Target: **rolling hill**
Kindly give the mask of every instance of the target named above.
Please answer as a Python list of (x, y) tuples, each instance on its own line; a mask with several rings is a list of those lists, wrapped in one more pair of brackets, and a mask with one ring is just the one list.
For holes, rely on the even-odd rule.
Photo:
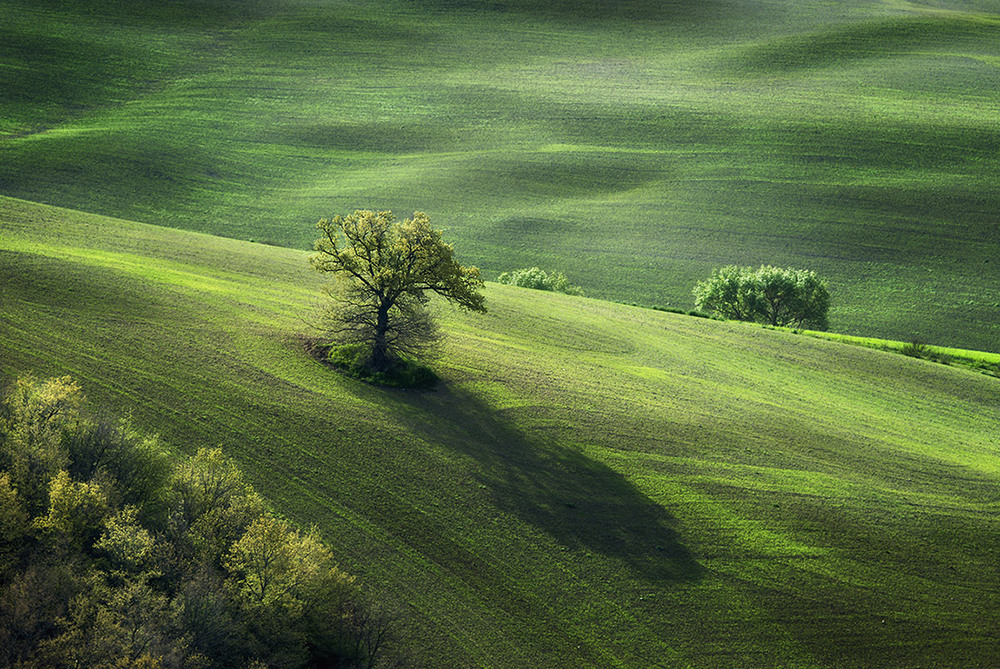
[(720, 265), (765, 263), (810, 268), (829, 278), (834, 298), (831, 327), (842, 332), (997, 351), (1000, 332), (998, 206), (1000, 70), (1000, 13), (987, 1), (907, 2), (671, 1), (401, 0), (377, 3), (320, 0), (131, 2), (7, 0), (0, 12), (0, 194), (171, 227), (306, 248), (317, 219), (362, 208), (426, 211), (488, 275), (532, 264), (563, 271), (595, 298), (690, 309), (692, 285)]
[(437, 368), (443, 382), (432, 392), (377, 389), (339, 376), (313, 360), (302, 347), (320, 287), (301, 252), (0, 198), (0, 382), (24, 373), (74, 375), (94, 402), (132, 414), (137, 425), (158, 433), (179, 452), (222, 445), (282, 513), (301, 524), (317, 524), (342, 564), (398, 611), (401, 640), (417, 667), (983, 666), (996, 658), (1000, 476), (996, 435), (1000, 406), (997, 379), (920, 360), (741, 324), (710, 321), (605, 302), (489, 284), (487, 315), (469, 315), (436, 305), (448, 338)]

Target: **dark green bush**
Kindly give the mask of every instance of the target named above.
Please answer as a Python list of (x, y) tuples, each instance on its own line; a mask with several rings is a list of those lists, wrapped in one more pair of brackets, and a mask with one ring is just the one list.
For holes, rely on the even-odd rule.
[(440, 378), (428, 367), (408, 358), (398, 356), (393, 359), (388, 371), (378, 372), (371, 370), (367, 363), (371, 355), (370, 347), (360, 344), (349, 344), (328, 347), (324, 362), (347, 375), (374, 385), (402, 388), (423, 389), (433, 387)]
[(906, 356), (918, 358), (927, 358), (931, 352), (930, 347), (918, 340), (914, 339), (903, 346), (901, 352)]

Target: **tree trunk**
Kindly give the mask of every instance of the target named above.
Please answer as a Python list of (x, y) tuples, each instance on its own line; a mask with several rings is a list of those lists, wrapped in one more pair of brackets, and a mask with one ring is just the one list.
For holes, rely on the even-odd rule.
[(369, 365), (373, 372), (384, 372), (388, 371), (391, 362), (386, 340), (386, 336), (389, 325), (388, 306), (380, 306), (377, 315), (374, 337)]

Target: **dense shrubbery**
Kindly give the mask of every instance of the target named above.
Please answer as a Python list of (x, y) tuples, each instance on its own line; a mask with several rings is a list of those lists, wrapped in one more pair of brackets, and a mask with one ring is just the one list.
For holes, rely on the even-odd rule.
[(497, 279), (498, 283), (533, 289), (560, 292), (572, 295), (583, 295), (582, 289), (578, 286), (571, 285), (565, 275), (560, 272), (546, 272), (536, 267), (532, 267), (501, 273)]
[(362, 604), (352, 577), (339, 570), (315, 530), (300, 532), (268, 511), (263, 500), (219, 450), (203, 450), (175, 465), (157, 439), (137, 433), (128, 422), (88, 418), (82, 391), (69, 377), (39, 381), (29, 377), (18, 380), (0, 408), (0, 666), (37, 667), (350, 667), (374, 667), (387, 631), (384, 619)]
[(423, 389), (433, 387), (439, 379), (432, 369), (405, 356), (397, 356), (392, 366), (384, 372), (371, 371), (367, 363), (371, 356), (370, 349), (362, 344), (346, 344), (338, 346), (318, 346), (317, 350), (322, 361), (352, 377), (375, 385), (409, 389)]
[(697, 284), (694, 290), (695, 302), (698, 309), (712, 312), (726, 319), (758, 322), (776, 326), (807, 327), (824, 331), (828, 326), (828, 313), (830, 298), (826, 283), (812, 271), (761, 266), (758, 270), (734, 266), (728, 266), (713, 272), (708, 280)]

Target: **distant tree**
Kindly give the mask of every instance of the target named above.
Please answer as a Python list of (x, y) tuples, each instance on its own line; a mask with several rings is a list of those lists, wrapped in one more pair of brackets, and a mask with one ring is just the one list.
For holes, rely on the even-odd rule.
[(695, 303), (698, 309), (714, 313), (725, 319), (747, 321), (755, 320), (758, 310), (758, 295), (755, 289), (752, 273), (746, 269), (735, 266), (727, 266), (720, 269), (715, 270), (707, 281), (699, 282), (694, 289)]
[(571, 285), (567, 277), (561, 272), (547, 272), (537, 267), (532, 267), (501, 273), (497, 279), (498, 283), (540, 290), (559, 292), (571, 295), (583, 295), (583, 291), (579, 286)]
[(769, 266), (762, 266), (756, 270), (734, 266), (728, 266), (714, 271), (709, 279), (696, 285), (694, 290), (695, 304), (700, 309), (716, 313), (723, 318), (764, 323), (779, 326), (809, 327), (822, 330), (827, 328), (830, 297), (826, 283), (811, 270), (785, 269)]
[(371, 372), (387, 372), (394, 366), (399, 354), (419, 354), (437, 338), (437, 331), (426, 309), (430, 293), (435, 293), (469, 311), (485, 312), (482, 282), (477, 267), (464, 267), (455, 260), (452, 246), (442, 241), (441, 231), (431, 228), (428, 216), (419, 212), (399, 223), (390, 211), (359, 211), (347, 216), (320, 220), (317, 226), (323, 234), (315, 243), (316, 254), (309, 259), (316, 270), (331, 273), (341, 280), (335, 289), (330, 291), (334, 304), (330, 311), (330, 334), (342, 342), (360, 344), (369, 348), (366, 365)]

